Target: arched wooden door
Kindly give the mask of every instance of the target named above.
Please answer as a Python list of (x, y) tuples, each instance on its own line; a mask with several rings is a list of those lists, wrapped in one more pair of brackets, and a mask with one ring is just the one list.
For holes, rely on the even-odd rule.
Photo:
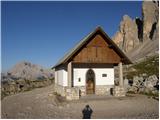
[(89, 69), (86, 74), (86, 94), (94, 94), (95, 92), (95, 75), (93, 70), (91, 69)]

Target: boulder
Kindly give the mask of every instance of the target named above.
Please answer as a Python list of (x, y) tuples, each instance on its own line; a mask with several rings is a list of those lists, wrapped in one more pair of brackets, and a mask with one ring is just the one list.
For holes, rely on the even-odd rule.
[(149, 89), (151, 90), (155, 89), (154, 88), (157, 84), (159, 80), (158, 79), (156, 75), (151, 75), (153, 76), (149, 76), (144, 83), (144, 86)]
[(134, 76), (133, 79), (133, 86), (139, 87), (143, 85), (143, 79), (144, 81), (143, 77)]
[(153, 75), (148, 77), (144, 76), (138, 77), (139, 76), (134, 76), (133, 78), (133, 82), (132, 86), (130, 85), (127, 89), (128, 92), (139, 93), (150, 93), (148, 94), (153, 93), (153, 94), (157, 93), (157, 92), (159, 89), (159, 80), (156, 75)]
[(130, 92), (134, 93), (138, 93), (138, 87), (134, 86), (129, 86), (131, 87), (128, 87), (127, 91)]

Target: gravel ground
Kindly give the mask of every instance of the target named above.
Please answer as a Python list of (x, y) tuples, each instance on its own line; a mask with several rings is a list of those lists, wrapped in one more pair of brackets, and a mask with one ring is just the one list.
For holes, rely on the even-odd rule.
[(143, 95), (130, 95), (126, 97), (119, 98), (111, 97), (105, 96), (107, 97), (101, 97), (95, 96), (97, 97), (91, 97), (89, 96), (76, 101), (72, 101), (58, 100), (59, 97), (56, 97), (53, 93), (53, 85), (43, 88), (38, 88), (31, 91), (26, 92), (6, 97), (1, 101), (2, 110), (2, 118), (10, 118), (15, 119), (22, 118), (20, 119), (27, 118), (33, 118), (31, 119), (38, 118), (44, 119), (46, 118), (50, 118), (54, 119), (55, 118), (59, 118), (64, 119), (62, 118), (70, 119), (74, 118), (75, 119), (81, 119), (83, 115), (82, 116), (82, 111), (85, 106), (85, 105), (89, 104), (93, 111), (91, 118), (100, 118), (98, 119), (105, 118), (131, 118), (129, 119), (136, 118), (142, 118), (146, 119), (147, 118), (158, 119), (159, 117), (159, 101), (156, 100)]

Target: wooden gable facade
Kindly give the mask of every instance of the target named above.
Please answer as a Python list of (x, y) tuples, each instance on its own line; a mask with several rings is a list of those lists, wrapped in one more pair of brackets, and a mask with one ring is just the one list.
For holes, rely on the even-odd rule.
[(119, 56), (112, 48), (104, 39), (100, 34), (97, 34), (91, 38), (90, 41), (87, 42), (77, 53), (73, 58), (74, 63), (75, 62), (86, 63), (120, 63), (118, 62), (122, 59)]
[(110, 38), (102, 29), (101, 27), (97, 27), (95, 30), (82, 40), (81, 39), (80, 43), (76, 46), (54, 66), (54, 68), (65, 64), (70, 62), (77, 63), (104, 63), (117, 65), (120, 61), (121, 62), (125, 64), (130, 64), (132, 63), (128, 58), (120, 49)]

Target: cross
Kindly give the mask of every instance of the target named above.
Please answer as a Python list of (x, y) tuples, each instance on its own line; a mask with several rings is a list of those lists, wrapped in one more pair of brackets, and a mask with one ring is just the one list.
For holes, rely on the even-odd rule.
[(96, 57), (98, 57), (98, 55), (97, 48), (100, 46), (97, 45), (93, 46), (96, 48)]

